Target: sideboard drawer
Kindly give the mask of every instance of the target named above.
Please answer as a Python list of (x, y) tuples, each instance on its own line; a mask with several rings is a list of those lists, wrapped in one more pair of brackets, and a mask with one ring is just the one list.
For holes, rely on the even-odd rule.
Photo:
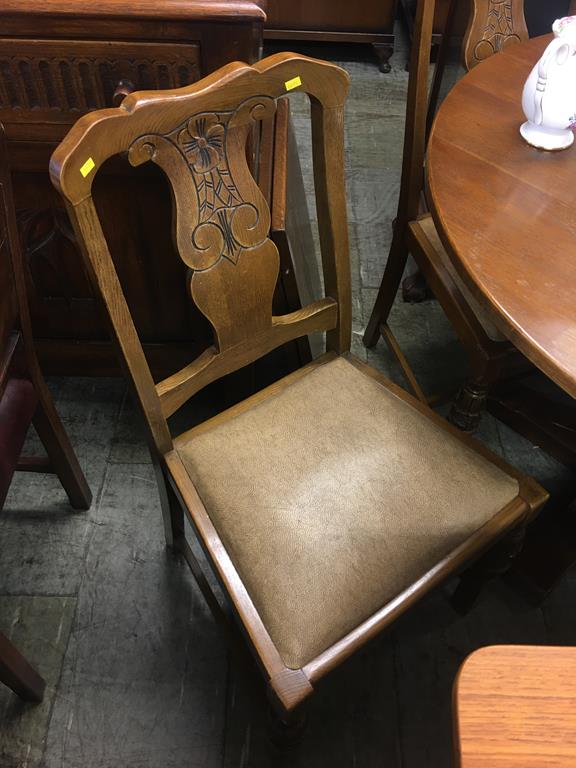
[(72, 123), (83, 113), (96, 109), (113, 106), (113, 96), (119, 85), (128, 83), (128, 89), (139, 90), (177, 88), (200, 79), (200, 53), (198, 44), (180, 43), (151, 43), (90, 41), (12, 40), (0, 39), (0, 119), (34, 122), (50, 121), (50, 116), (58, 122), (66, 121), (67, 115)]

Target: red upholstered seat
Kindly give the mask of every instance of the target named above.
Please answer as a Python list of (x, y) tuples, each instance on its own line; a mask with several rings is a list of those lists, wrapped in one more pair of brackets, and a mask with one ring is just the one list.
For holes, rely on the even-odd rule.
[(18, 461), (28, 428), (31, 422), (38, 400), (34, 387), (29, 380), (21, 378), (13, 378), (8, 381), (0, 402), (0, 509), (4, 502)]

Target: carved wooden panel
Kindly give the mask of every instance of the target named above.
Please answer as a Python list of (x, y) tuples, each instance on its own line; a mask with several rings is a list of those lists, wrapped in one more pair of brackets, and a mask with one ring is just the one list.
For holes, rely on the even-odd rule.
[(190, 290), (195, 304), (212, 323), (220, 352), (245, 340), (247, 334), (257, 334), (269, 329), (272, 315), (272, 302), (279, 269), (279, 257), (276, 245), (269, 239), (270, 215), (268, 206), (247, 165), (245, 148), (252, 121), (272, 116), (276, 110), (275, 100), (264, 95), (247, 99), (233, 111), (196, 113), (167, 134), (145, 134), (132, 143), (127, 157), (134, 166), (151, 160), (163, 169), (172, 184), (175, 207), (175, 240), (180, 256), (191, 271)]
[(473, 0), (473, 15), (467, 31), (464, 49), (464, 59), (466, 67), (470, 69), (481, 61), (502, 50), (509, 44), (528, 39), (528, 32), (525, 19), (523, 0)]
[(36, 113), (38, 117), (43, 112), (79, 114), (96, 109), (112, 106), (114, 92), (121, 81), (128, 81), (134, 90), (165, 89), (181, 87), (199, 79), (199, 47), (193, 44), (163, 44), (90, 41), (0, 40), (0, 113)]

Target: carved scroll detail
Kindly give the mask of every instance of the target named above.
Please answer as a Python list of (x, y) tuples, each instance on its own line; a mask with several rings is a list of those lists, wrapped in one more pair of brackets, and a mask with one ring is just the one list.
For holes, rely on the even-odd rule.
[(246, 140), (254, 120), (273, 114), (276, 102), (268, 97), (255, 97), (244, 102), (234, 111), (200, 113), (193, 115), (167, 134), (146, 134), (135, 140), (129, 150), (129, 160), (134, 166), (150, 160), (162, 168), (171, 182), (175, 204), (175, 239), (181, 258), (192, 271), (190, 286), (194, 301), (213, 324), (221, 349), (232, 346), (240, 333), (244, 338), (247, 330), (258, 332), (271, 324), (272, 299), (279, 268), (278, 251), (268, 236), (270, 225), (270, 213), (263, 196), (249, 170), (246, 159)]

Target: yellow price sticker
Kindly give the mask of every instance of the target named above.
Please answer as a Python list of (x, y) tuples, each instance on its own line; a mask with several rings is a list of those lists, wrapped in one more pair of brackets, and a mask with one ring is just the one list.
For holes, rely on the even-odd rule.
[(297, 76), (285, 82), (285, 87), (287, 91), (293, 90), (294, 89), (302, 85), (302, 82), (300, 76)]
[(81, 165), (80, 171), (81, 175), (85, 178), (88, 176), (95, 167), (95, 162), (90, 156), (82, 166)]

